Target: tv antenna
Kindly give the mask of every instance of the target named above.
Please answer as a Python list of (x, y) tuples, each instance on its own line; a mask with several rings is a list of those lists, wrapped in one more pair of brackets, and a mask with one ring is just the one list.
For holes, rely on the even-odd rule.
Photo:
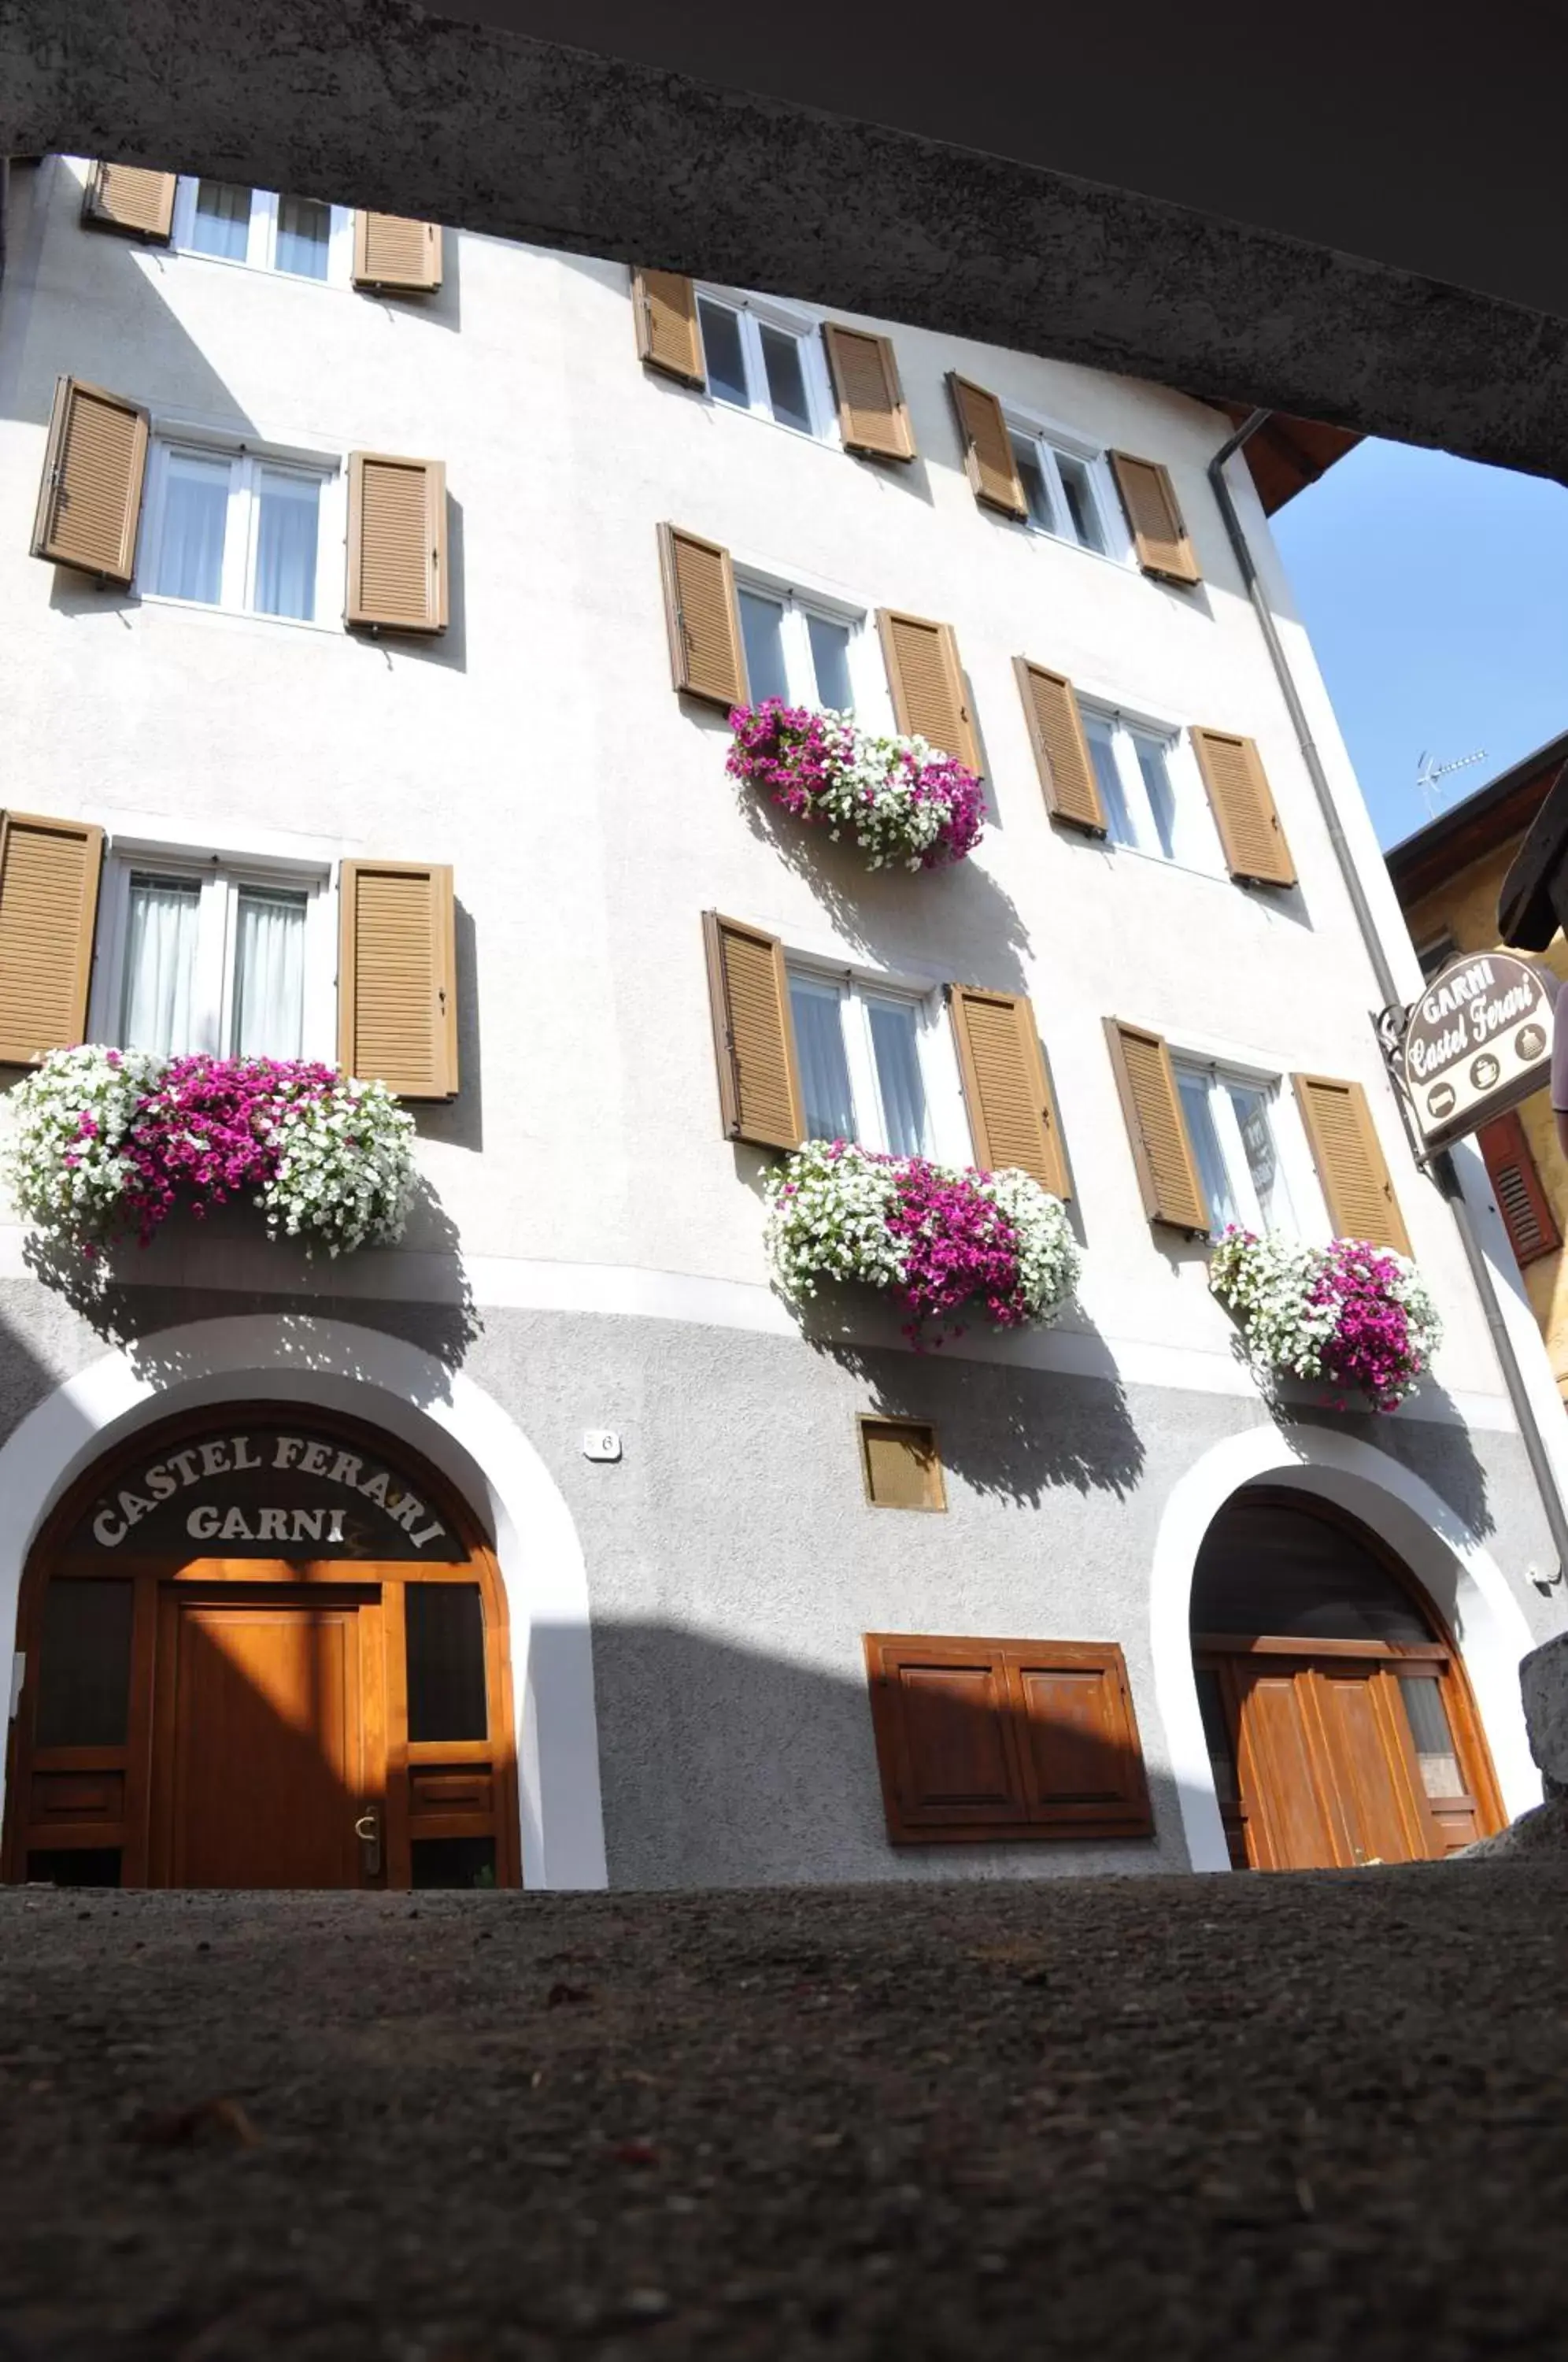
[(1485, 758), (1485, 749), (1477, 749), (1461, 757), (1439, 764), (1424, 750), (1419, 758), (1416, 785), (1425, 802), (1430, 817), (1435, 818), (1445, 798), (1439, 789), (1439, 782), (1450, 775)]

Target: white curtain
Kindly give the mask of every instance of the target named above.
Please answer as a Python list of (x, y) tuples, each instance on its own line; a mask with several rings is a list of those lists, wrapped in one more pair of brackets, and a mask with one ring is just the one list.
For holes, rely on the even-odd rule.
[(195, 881), (133, 876), (130, 886), (125, 1005), (122, 1030), (122, 1046), (162, 1055), (182, 1054), (193, 1047), (193, 997), (199, 929), (201, 886)]
[(838, 993), (791, 978), (790, 996), (808, 1136), (817, 1140), (855, 1139), (856, 1135), (853, 1097), (844, 1043), (842, 1013)]
[(294, 893), (247, 888), (238, 892), (237, 905), (232, 1055), (298, 1058), (302, 1050), (306, 897)]
[(327, 276), (330, 228), (330, 209), (325, 203), (286, 195), (279, 196), (275, 265), (280, 271), (324, 279)]
[(204, 179), (198, 183), (192, 244), (196, 251), (221, 258), (244, 261), (247, 255), (251, 202), (251, 190)]
[(164, 595), (215, 604), (220, 600), (231, 469), (230, 460), (176, 450), (169, 454), (160, 540), (154, 589)]
[(767, 698), (775, 696), (789, 702), (790, 690), (782, 641), (783, 610), (779, 602), (743, 590), (738, 600), (751, 702), (758, 705)]
[(319, 485), (315, 480), (266, 469), (260, 475), (254, 605), (259, 613), (304, 620), (314, 619), (317, 546)]
[(889, 1153), (905, 1156), (924, 1154), (927, 1150), (926, 1106), (917, 1039), (917, 1018), (914, 1010), (872, 1001), (867, 1004), (878, 1083), (881, 1094)]

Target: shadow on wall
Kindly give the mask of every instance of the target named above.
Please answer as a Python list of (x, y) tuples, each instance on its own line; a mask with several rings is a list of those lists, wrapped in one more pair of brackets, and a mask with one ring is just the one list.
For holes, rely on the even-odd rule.
[(1443, 1416), (1409, 1419), (1347, 1409), (1343, 1414), (1317, 1402), (1289, 1400), (1274, 1406), (1274, 1415), (1286, 1433), (1292, 1425), (1327, 1427), (1357, 1436), (1405, 1465), (1432, 1487), (1474, 1535), (1484, 1540), (1497, 1530), (1490, 1506), (1485, 1469), (1477, 1457), (1461, 1411), (1448, 1392), (1427, 1377), (1420, 1384), (1422, 1404), (1443, 1406)]
[(455, 943), (459, 1089), (455, 1098), (416, 1106), (413, 1109), (420, 1138), (442, 1141), (480, 1153), (483, 1147), (483, 1113), (480, 1010), (477, 962), (477, 938), (472, 911), (458, 899), (455, 903)]

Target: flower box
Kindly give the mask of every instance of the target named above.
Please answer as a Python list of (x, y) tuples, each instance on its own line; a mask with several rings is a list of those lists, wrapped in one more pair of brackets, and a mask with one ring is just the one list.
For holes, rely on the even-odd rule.
[(874, 870), (898, 866), (915, 870), (952, 865), (970, 854), (982, 833), (985, 799), (974, 772), (918, 737), (885, 737), (863, 729), (845, 714), (788, 706), (778, 698), (730, 712), (733, 742), (726, 767), (734, 778), (761, 790), (808, 824), (824, 825), (834, 840), (848, 834)]
[(1361, 1241), (1336, 1239), (1326, 1249), (1276, 1237), (1260, 1237), (1231, 1225), (1212, 1253), (1210, 1288), (1237, 1318), (1253, 1363), (1276, 1374), (1328, 1382), (1338, 1390), (1337, 1407), (1342, 1408), (1346, 1392), (1357, 1391), (1377, 1411), (1392, 1411), (1413, 1390), (1441, 1341), (1441, 1323), (1413, 1265), (1400, 1255)]

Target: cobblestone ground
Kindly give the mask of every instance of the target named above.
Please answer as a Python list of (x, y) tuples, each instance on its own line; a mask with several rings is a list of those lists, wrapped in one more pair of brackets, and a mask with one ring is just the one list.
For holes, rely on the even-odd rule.
[(1471, 1864), (1262, 1881), (1138, 1879), (661, 1896), (222, 1896), (0, 1891), (0, 2356), (4, 2362), (511, 2362), (512, 2357), (1063, 2356), (1088, 2362), (1561, 2355), (1568, 2339), (1568, 1868)]

